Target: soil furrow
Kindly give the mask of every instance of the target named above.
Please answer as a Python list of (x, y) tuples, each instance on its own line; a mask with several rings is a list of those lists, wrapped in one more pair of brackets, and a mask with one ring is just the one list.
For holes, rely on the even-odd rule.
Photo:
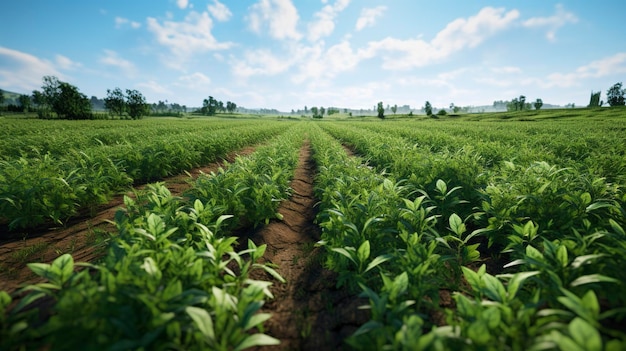
[[(357, 308), (366, 302), (357, 298), (344, 289), (336, 289), (336, 274), (322, 267), (322, 249), (314, 246), (315, 242), (319, 240), (320, 229), (313, 223), (316, 215), (313, 183), (315, 166), (311, 156), (310, 144), (306, 141), (300, 152), (299, 162), (291, 186), (293, 190), (292, 198), (281, 203), (279, 210), (283, 217), (282, 221), (273, 220), (266, 226), (257, 231), (252, 238), (255, 244), (268, 244), (264, 259), (277, 265), (277, 270), (287, 280), (285, 284), (276, 282), (271, 288), (274, 298), (265, 305), (263, 311), (273, 314), (271, 318), (265, 325), (265, 333), (281, 340), (281, 345), (261, 347), (257, 350), (334, 350), (343, 348), (343, 340), (369, 319), (367, 312)], [(269, 275), (256, 271), (260, 279), (270, 279)]]

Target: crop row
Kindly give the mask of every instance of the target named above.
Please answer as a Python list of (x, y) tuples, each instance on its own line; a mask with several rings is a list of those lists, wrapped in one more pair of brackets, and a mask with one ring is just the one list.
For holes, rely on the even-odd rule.
[(262, 123), (255, 121), (250, 121), (246, 123), (238, 121), (214, 121), (157, 119), (130, 121), (109, 121), (105, 120), (87, 121), (67, 121), (4, 119), (0, 121), (0, 159), (7, 160), (22, 157), (26, 158), (37, 157), (42, 154), (49, 154), (56, 157), (65, 155), (69, 149), (86, 150), (103, 146), (130, 145), (150, 139), (171, 138), (176, 135), (182, 137), (191, 136), (201, 130), (203, 133), (228, 128), (237, 128)]
[[(0, 348), (56, 349), (115, 350), (139, 349), (212, 350), (242, 350), (253, 346), (277, 344), (279, 341), (259, 331), (270, 315), (258, 312), (265, 300), (273, 297), (268, 288), (272, 283), (249, 278), (251, 270), (262, 269), (277, 279), (283, 281), (269, 264), (258, 263), (265, 250), (265, 245), (257, 246), (249, 239), (246, 249), (238, 250), (237, 238), (232, 236), (232, 228), (247, 224), (262, 223), (276, 217), (279, 202), (289, 195), (289, 181), (293, 176), (303, 135), (302, 129), (291, 128), (281, 137), (260, 148), (251, 157), (239, 158), (225, 170), (201, 176), (184, 197), (173, 197), (162, 184), (149, 185), (146, 191), (138, 193), (136, 201), (125, 197), (125, 208), (117, 213), (115, 220), (119, 234), (114, 238), (102, 263), (74, 263), (70, 255), (63, 255), (51, 264), (28, 264), (34, 273), (47, 279), (46, 283), (26, 287), (22, 290), (29, 293), (14, 308), (7, 310), (12, 300), (8, 294), (0, 292)], [(26, 306), (45, 297), (53, 301), (49, 319), (41, 323), (36, 309), (29, 310)], [(76, 266), (85, 268), (75, 272)]]
[(361, 160), (348, 158), (339, 144), (321, 133), (311, 139), (319, 170), (316, 187), (320, 203), (318, 222), (323, 230), (321, 244), (328, 248), (327, 266), (339, 272), (340, 284), (348, 284), (370, 300), (371, 320), (360, 328), (347, 342), (356, 349), (476, 349), (511, 350), (550, 349), (573, 350), (597, 349), (616, 350), (625, 348), (626, 334), (617, 326), (626, 316), (626, 299), (621, 292), (626, 279), (620, 263), (626, 253), (623, 196), (618, 187), (574, 169), (559, 169), (541, 161), (522, 166), (509, 162), (493, 165), (482, 163), (479, 155), (464, 151), (453, 153), (448, 150), (437, 152), (416, 147), (402, 138), (345, 125), (324, 123), (323, 127), (367, 157), (376, 168), (363, 165)]
[(156, 180), (213, 161), (229, 152), (245, 146), (259, 142), (284, 131), (285, 125), (280, 123), (268, 123), (264, 125), (239, 125), (235, 128), (203, 129), (201, 124), (195, 123), (196, 130), (149, 137), (129, 143), (106, 145), (82, 149), (67, 149), (64, 154), (55, 156), (49, 153), (0, 161), (0, 222), (5, 222), (11, 229), (30, 227), (49, 221), (60, 224), (77, 214), (78, 210), (88, 208), (106, 201), (114, 194), (134, 183)]
[(401, 122), (384, 124), (376, 123), (360, 123), (359, 127), (386, 134), (401, 136), (414, 145), (435, 152), (446, 150), (450, 152), (470, 147), (481, 156), (486, 164), (496, 165), (503, 161), (512, 161), (523, 164), (528, 164), (538, 160), (544, 161), (562, 168), (571, 167), (620, 184), (626, 184), (626, 138), (624, 138), (624, 128), (617, 125), (615, 121), (574, 121), (553, 122), (509, 122), (501, 123), (487, 122), (457, 123), (453, 121), (441, 122)]

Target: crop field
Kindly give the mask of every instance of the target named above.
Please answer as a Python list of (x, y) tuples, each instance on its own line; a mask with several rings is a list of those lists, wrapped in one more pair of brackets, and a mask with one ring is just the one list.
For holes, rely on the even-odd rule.
[[(228, 119), (148, 119), (137, 121), (56, 121), (0, 119), (0, 266), (0, 270), (18, 269), (14, 253), (1, 248), (27, 242), (32, 246), (94, 217), (104, 205), (119, 198), (119, 210), (110, 213), (108, 232), (99, 253), (83, 263), (76, 252), (48, 253), (40, 262), (20, 261), (32, 274), (28, 279), (0, 271), (0, 281), (24, 279), (20, 290), (3, 283), (0, 293), (0, 349), (69, 349), (284, 350), (288, 349), (423, 350), (625, 350), (626, 342), (626, 109), (604, 109), (454, 116), (435, 119), (420, 117), (387, 119), (345, 118), (333, 120)], [(173, 187), (171, 177), (183, 175), (185, 187)]]

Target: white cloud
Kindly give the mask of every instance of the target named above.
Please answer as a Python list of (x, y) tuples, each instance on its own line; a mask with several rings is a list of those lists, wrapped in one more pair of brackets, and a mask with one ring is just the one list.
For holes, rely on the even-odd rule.
[(378, 6), (373, 8), (365, 8), (361, 10), (361, 14), (356, 23), (355, 29), (358, 31), (370, 26), (374, 26), (378, 18), (383, 15), (387, 8), (386, 6)]
[(522, 72), (521, 68), (513, 66), (504, 66), (500, 67), (492, 67), (491, 70), (493, 73), (500, 74), (515, 74), (522, 73)]
[(55, 76), (61, 80), (65, 79), (64, 75), (59, 71), (55, 64), (47, 60), (39, 58), (30, 54), (0, 46), (0, 84), (4, 89), (13, 90), (17, 92), (29, 92), (35, 89), (39, 89), (42, 84), (42, 77), (48, 75)]
[(515, 9), (507, 12), (502, 8), (497, 9), (490, 7), (485, 7), (476, 15), (466, 19), (460, 18), (451, 22), (429, 42), (420, 38), (414, 39), (399, 39), (388, 37), (382, 40), (370, 42), (367, 48), (359, 52), (362, 57), (369, 58), (376, 56), (382, 52), (384, 55), (393, 52), (393, 55), (383, 56), (384, 61), (383, 68), (388, 69), (407, 69), (429, 65), (440, 61), (463, 49), (476, 47), (489, 37), (511, 26), (519, 16), (519, 12)]
[(547, 17), (534, 17), (527, 20), (522, 23), (524, 27), (533, 28), (544, 27), (548, 27), (548, 31), (546, 33), (546, 38), (551, 41), (556, 41), (556, 30), (565, 25), (569, 23), (574, 23), (578, 22), (577, 16), (572, 13), (565, 10), (562, 4), (556, 4), (556, 12), (553, 16)]
[(188, 5), (188, 0), (177, 0), (177, 6), (181, 9), (186, 9)]
[(589, 64), (578, 67), (575, 71), (568, 73), (555, 73), (548, 75), (547, 80), (543, 81), (540, 85), (545, 88), (558, 87), (569, 87), (580, 86), (583, 79), (592, 78), (599, 78), (626, 73), (626, 52), (623, 52), (591, 62)]
[(297, 27), (299, 16), (296, 8), (290, 0), (260, 0), (249, 8), (249, 13), (246, 18), (250, 29), (256, 33), (261, 33), (267, 25), (270, 36), (278, 40), (289, 39), (299, 40), (302, 35), (298, 32)]
[(314, 14), (315, 21), (308, 24), (308, 39), (313, 42), (318, 40), (323, 37), (329, 36), (334, 31), (335, 25), (335, 17), (348, 6), (351, 0), (338, 0), (332, 5), (326, 5), (319, 11)]
[(284, 72), (291, 67), (294, 62), (294, 58), (287, 58), (274, 55), (270, 50), (263, 49), (245, 52), (243, 60), (233, 60), (232, 69), (235, 75), (242, 78), (247, 78), (251, 76), (259, 75), (272, 76)]
[(105, 48), (104, 53), (105, 55), (100, 58), (99, 62), (106, 65), (116, 67), (123, 71), (126, 75), (133, 76), (135, 73), (135, 65), (131, 62), (120, 57), (115, 51), (111, 50), (106, 50)]
[(119, 17), (115, 17), (115, 28), (119, 29), (123, 27), (128, 24), (129, 25), (134, 29), (141, 27), (141, 25), (139, 22), (131, 21), (128, 19), (121, 17), (117, 16)]
[(172, 93), (173, 92), (166, 87), (153, 80), (148, 80), (150, 81), (137, 83), (136, 86), (139, 88), (144, 88), (157, 94), (164, 95), (171, 95)]
[(330, 84), (332, 79), (341, 73), (354, 69), (362, 59), (355, 52), (348, 41), (345, 40), (340, 43), (332, 46), (325, 50), (323, 42), (311, 47), (301, 47), (296, 49), (300, 54), (298, 64), (299, 72), (291, 78), (296, 83), (308, 82), (312, 86), (326, 85)]
[(56, 63), (59, 68), (65, 70), (73, 70), (82, 67), (82, 64), (75, 62), (68, 58), (62, 55), (56, 55)]
[(207, 12), (199, 13), (192, 11), (185, 18), (182, 22), (179, 22), (167, 20), (161, 23), (156, 19), (151, 17), (147, 19), (148, 28), (155, 36), (158, 43), (168, 48), (177, 58), (178, 64), (192, 54), (196, 52), (201, 52), (213, 50), (221, 50), (230, 48), (234, 43), (229, 42), (218, 42), (211, 32), (214, 23)]
[(193, 74), (180, 76), (175, 84), (175, 85), (185, 89), (192, 90), (203, 90), (209, 87), (211, 83), (211, 79), (203, 73), (199, 72), (194, 72)]
[(208, 9), (212, 16), (219, 21), (225, 21), (229, 20), (232, 15), (231, 11), (225, 5), (221, 3), (217, 0), (214, 0), (214, 1), (213, 5), (208, 5)]

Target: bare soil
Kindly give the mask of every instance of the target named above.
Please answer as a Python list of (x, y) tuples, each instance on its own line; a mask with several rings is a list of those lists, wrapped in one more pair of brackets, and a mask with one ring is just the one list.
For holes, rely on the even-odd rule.
[[(314, 220), (316, 215), (313, 183), (315, 168), (309, 145), (306, 141), (301, 150), (298, 165), (291, 186), (293, 194), (289, 200), (283, 201), (278, 212), (283, 215), (282, 221), (274, 220), (250, 236), (257, 245), (268, 244), (264, 259), (277, 265), (278, 272), (286, 279), (286, 283), (275, 282), (271, 288), (274, 298), (264, 306), (263, 311), (272, 314), (272, 318), (266, 322), (264, 332), (281, 340), (281, 345), (261, 347), (257, 350), (338, 350), (344, 347), (343, 340), (370, 319), (367, 311), (358, 309), (359, 306), (367, 304), (367, 300), (357, 298), (347, 290), (336, 288), (336, 274), (322, 267), (323, 249), (313, 246), (320, 238), (320, 231)], [(257, 271), (260, 279), (272, 279), (267, 275)]]
[[(12, 235), (16, 239), (0, 241), (0, 289), (12, 293), (25, 285), (37, 283), (43, 281), (29, 270), (26, 263), (35, 262), (51, 262), (62, 254), (70, 253), (76, 262), (92, 262), (103, 255), (106, 247), (104, 239), (114, 233), (116, 228), (110, 221), (114, 219), (115, 213), (123, 204), (124, 195), (133, 196), (133, 191), (113, 197), (111, 201), (97, 208), (94, 215), (86, 215), (72, 219), (62, 227), (43, 227)], [(236, 157), (248, 155), (254, 151), (256, 147), (248, 147), (227, 155), (220, 161), (178, 175), (162, 180), (173, 195), (182, 195), (185, 190), (189, 188), (189, 180), (197, 178), (201, 173), (208, 173), (215, 172), (227, 162), (233, 162)], [(146, 185), (136, 186), (136, 189), (142, 189)], [(2, 237), (8, 237), (3, 233)]]

